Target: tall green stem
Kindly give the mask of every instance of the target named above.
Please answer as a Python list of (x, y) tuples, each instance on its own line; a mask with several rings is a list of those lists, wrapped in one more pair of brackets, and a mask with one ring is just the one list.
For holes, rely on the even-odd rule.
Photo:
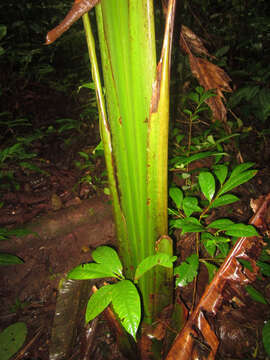
[[(173, 16), (167, 24), (162, 56), (157, 68), (154, 27), (153, 0), (103, 0), (96, 7), (96, 13), (106, 99), (106, 111), (98, 73), (95, 51), (89, 50), (94, 81), (95, 80), (100, 113), (101, 134), (103, 142), (111, 192), (114, 206), (119, 254), (123, 261), (127, 278), (133, 279), (135, 268), (144, 258), (153, 254), (157, 251), (172, 253), (171, 240), (166, 237), (167, 231), (167, 152), (169, 108), (169, 78), (170, 56)], [(157, 268), (140, 279), (139, 286), (143, 298), (144, 312), (144, 323), (151, 323), (162, 309), (172, 301), (172, 269)], [(84, 20), (89, 49), (93, 48), (93, 39), (90, 29), (89, 20), (85, 15)]]

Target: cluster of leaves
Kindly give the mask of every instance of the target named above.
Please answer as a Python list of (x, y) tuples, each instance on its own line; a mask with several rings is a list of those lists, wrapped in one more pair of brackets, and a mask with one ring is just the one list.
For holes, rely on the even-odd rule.
[(93, 251), (92, 257), (95, 262), (80, 265), (69, 272), (68, 277), (71, 279), (89, 279), (108, 278), (113, 283), (108, 283), (104, 286), (100, 288), (91, 296), (87, 306), (85, 318), (87, 323), (97, 316), (108, 306), (112, 304), (114, 310), (118, 316), (123, 326), (129, 334), (136, 338), (136, 334), (141, 318), (141, 301), (139, 293), (135, 284), (144, 274), (155, 266), (172, 267), (176, 257), (163, 253), (159, 252), (144, 259), (137, 267), (134, 278), (134, 282), (126, 279), (123, 274), (123, 266), (115, 250), (107, 246), (102, 246)]
[(211, 91), (206, 91), (200, 86), (196, 86), (195, 91), (191, 91), (185, 98), (183, 105), (184, 108), (183, 113), (188, 116), (189, 132), (188, 144), (184, 143), (185, 136), (179, 128), (175, 127), (172, 132), (173, 146), (171, 158), (169, 160), (169, 166), (171, 171), (179, 170), (183, 170), (192, 162), (210, 157), (214, 158), (215, 163), (218, 163), (223, 156), (227, 155), (223, 148), (223, 143), (226, 144), (230, 139), (239, 135), (240, 133), (226, 134), (220, 122), (215, 122), (203, 132), (196, 136), (192, 134), (192, 127), (196, 124), (201, 123), (200, 115), (209, 112), (209, 108), (205, 101), (216, 95)]
[[(231, 204), (239, 200), (238, 196), (228, 193), (236, 187), (246, 182), (256, 175), (256, 170), (250, 170), (252, 163), (244, 163), (235, 167), (232, 172), (228, 175), (229, 171), (228, 166), (224, 164), (213, 166), (213, 173), (209, 171), (200, 172), (198, 179), (199, 188), (205, 199), (201, 200), (194, 196), (185, 196), (182, 190), (176, 187), (171, 187), (169, 191), (170, 196), (176, 206), (176, 209), (168, 209), (173, 218), (170, 222), (171, 228), (182, 229), (182, 234), (189, 233), (195, 233), (200, 235), (200, 239), (205, 249), (211, 258), (211, 262), (203, 260), (209, 272), (209, 278), (212, 279), (216, 267), (213, 261), (225, 258), (229, 250), (229, 245), (231, 237), (235, 238), (244, 236), (248, 237), (258, 235), (257, 232), (253, 226), (239, 223), (235, 223), (231, 220), (226, 218), (215, 220), (208, 224), (206, 220), (211, 209), (226, 205)], [(175, 275), (179, 276), (176, 281), (178, 286), (183, 286), (192, 281), (197, 274), (199, 263), (199, 253), (191, 255), (185, 262), (175, 268)]]
[(268, 86), (269, 79), (270, 75), (270, 68), (269, 64), (263, 67), (262, 64), (251, 64), (245, 69), (245, 73), (242, 75), (245, 79), (245, 83), (233, 94), (231, 96), (229, 100), (229, 105), (232, 109), (236, 109), (242, 119), (247, 119), (252, 120), (252, 117), (258, 119), (261, 123), (265, 123), (270, 116), (270, 90)]

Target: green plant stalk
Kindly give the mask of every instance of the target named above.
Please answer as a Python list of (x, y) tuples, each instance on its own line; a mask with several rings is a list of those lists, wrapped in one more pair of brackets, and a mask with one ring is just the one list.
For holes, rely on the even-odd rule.
[[(112, 148), (111, 135), (109, 126), (107, 116), (105, 101), (103, 94), (102, 84), (101, 84), (99, 68), (96, 54), (95, 45), (95, 40), (92, 31), (89, 17), (88, 12), (82, 16), (85, 31), (91, 68), (92, 77), (95, 84), (96, 95), (99, 114), (99, 122), (101, 138), (103, 143), (106, 165), (107, 169), (110, 192), (113, 201), (112, 201), (115, 214), (121, 214), (120, 200), (118, 195), (117, 186), (114, 170)], [(126, 233), (125, 227), (122, 220), (120, 216), (115, 216), (116, 226), (118, 232), (118, 236), (124, 237)]]
[[(168, 213), (167, 215), (168, 201), (167, 193), (168, 185), (167, 181), (168, 165), (168, 135), (169, 113), (170, 64), (172, 40), (172, 32), (174, 21), (175, 1), (173, 0), (168, 2), (168, 13), (161, 57), (157, 69), (157, 74), (152, 96), (150, 117), (149, 121), (148, 134), (147, 161), (147, 200), (148, 238), (153, 240), (158, 234), (160, 238), (158, 246), (162, 251), (172, 255), (172, 241), (168, 239), (165, 235), (168, 231)], [(151, 311), (156, 319), (161, 309), (172, 302), (173, 269), (161, 269), (157, 266), (154, 270), (155, 290), (152, 302), (150, 306)], [(149, 253), (151, 250), (151, 242), (146, 243)]]
[[(167, 148), (169, 105), (169, 70), (170, 42), (168, 38), (157, 72), (156, 65), (153, 8), (152, 0), (132, 0), (119, 3), (115, 0), (101, 1), (96, 10), (104, 81), (106, 91), (107, 119), (95, 54), (93, 38), (90, 29), (89, 19), (84, 15), (84, 23), (86, 31), (93, 76), (96, 86), (100, 115), (100, 125), (115, 215), (119, 254), (123, 262), (126, 277), (132, 279), (137, 265), (146, 257), (155, 253), (157, 240), (167, 233)], [(151, 323), (162, 309), (172, 301), (172, 269), (159, 268), (142, 277), (139, 282), (139, 287), (142, 294), (144, 309), (144, 323)], [(172, 254), (172, 242), (166, 240), (166, 244), (161, 247)]]

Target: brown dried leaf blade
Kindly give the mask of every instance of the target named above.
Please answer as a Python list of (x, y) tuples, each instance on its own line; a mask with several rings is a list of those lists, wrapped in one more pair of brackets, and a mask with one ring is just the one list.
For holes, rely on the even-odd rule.
[(200, 55), (205, 55), (211, 57), (209, 58), (214, 58), (214, 56), (211, 56), (203, 44), (202, 40), (193, 32), (187, 26), (183, 25), (182, 25), (181, 29), (180, 40), (180, 45), (184, 52), (188, 54), (191, 52), (197, 53), (195, 54)]
[[(245, 285), (255, 280), (258, 272), (258, 268), (256, 262), (260, 254), (263, 243), (261, 237), (255, 236), (253, 237), (244, 237), (240, 238), (230, 252), (211, 283), (206, 289), (199, 303), (182, 330), (176, 338), (174, 343), (167, 356), (166, 360), (193, 360), (203, 358), (210, 360), (214, 360), (217, 350), (219, 342), (213, 329), (210, 324), (209, 319), (214, 319), (218, 311), (221, 307), (226, 296), (226, 301), (233, 298), (235, 293), (239, 294), (239, 289)], [(266, 225), (265, 220), (267, 215), (267, 211), (270, 201), (270, 192), (264, 200), (256, 213), (249, 223), (265, 231)], [(241, 259), (248, 261), (252, 267), (253, 271), (243, 268), (239, 261)]]
[(208, 99), (207, 102), (213, 113), (213, 119), (217, 119), (221, 121), (226, 121), (227, 112), (223, 102), (224, 98), (223, 92), (233, 92), (229, 84), (231, 80), (224, 70), (205, 59), (194, 55), (193, 53), (200, 55), (204, 55), (213, 58), (204, 46), (200, 38), (185, 26), (182, 26), (180, 38), (180, 45), (184, 52), (188, 54), (189, 57), (190, 67), (193, 74), (199, 81), (200, 85), (204, 87), (206, 91), (214, 89), (217, 95)]

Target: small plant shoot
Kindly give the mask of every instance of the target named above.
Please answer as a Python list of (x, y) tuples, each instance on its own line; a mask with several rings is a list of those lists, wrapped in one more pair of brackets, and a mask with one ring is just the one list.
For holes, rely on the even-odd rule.
[(160, 266), (168, 268), (173, 268), (173, 262), (178, 258), (175, 256), (170, 256), (166, 253), (158, 252), (154, 255), (145, 258), (138, 266), (135, 273), (134, 282), (126, 279), (122, 273), (123, 267), (117, 253), (113, 248), (106, 246), (100, 246), (92, 252), (92, 257), (95, 262), (80, 265), (76, 267), (68, 273), (68, 278), (79, 280), (106, 278), (113, 278), (116, 283), (108, 283), (94, 292), (88, 301), (85, 318), (87, 323), (92, 320), (106, 309), (111, 304), (113, 309), (119, 318), (126, 331), (136, 339), (136, 333), (141, 320), (141, 299), (137, 288), (135, 285), (144, 274), (156, 266)]

